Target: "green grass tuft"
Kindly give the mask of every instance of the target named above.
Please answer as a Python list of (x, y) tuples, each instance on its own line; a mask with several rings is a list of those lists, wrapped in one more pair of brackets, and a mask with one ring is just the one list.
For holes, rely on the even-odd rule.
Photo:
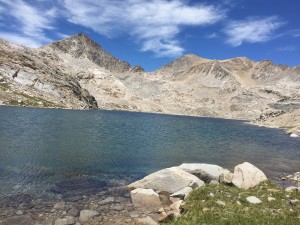
[[(183, 207), (186, 212), (179, 218), (171, 223), (169, 225), (233, 225), (237, 224), (246, 225), (282, 224), (287, 225), (291, 225), (300, 224), (300, 204), (296, 205), (290, 204), (290, 199), (300, 199), (300, 192), (287, 193), (270, 181), (267, 181), (256, 187), (251, 189), (245, 190), (221, 184), (219, 185), (208, 185), (195, 190), (190, 194)], [(262, 204), (251, 204), (245, 199), (250, 196), (255, 196), (262, 200)], [(218, 199), (222, 201), (227, 205), (223, 206), (217, 204)], [(274, 197), (276, 200), (268, 202), (267, 197)], [(237, 202), (241, 202), (240, 206)], [(212, 193), (214, 197), (209, 194)]]

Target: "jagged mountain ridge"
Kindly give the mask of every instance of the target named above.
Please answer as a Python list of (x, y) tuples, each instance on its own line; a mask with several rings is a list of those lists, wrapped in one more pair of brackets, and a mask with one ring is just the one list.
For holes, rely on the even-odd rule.
[[(102, 109), (113, 109), (174, 114), (204, 116), (239, 119), (257, 120), (270, 126), (279, 126), (275, 119), (280, 117), (283, 122), (280, 126), (288, 126), (296, 131), (300, 126), (299, 110), (300, 106), (300, 67), (278, 66), (267, 60), (256, 62), (244, 57), (240, 57), (226, 60), (209, 60), (190, 54), (183, 56), (176, 60), (153, 72), (147, 73), (139, 66), (132, 67), (127, 63), (112, 56), (84, 34), (80, 33), (69, 38), (35, 49), (14, 45), (4, 41), (0, 42), (1, 53), (0, 76), (1, 83), (0, 88), (0, 103), (5, 104), (30, 105), (29, 102), (39, 102), (32, 106), (50, 106), (44, 103), (49, 101), (51, 106), (56, 106), (70, 108), (91, 108), (97, 106)], [(17, 77), (12, 77), (17, 71)]]

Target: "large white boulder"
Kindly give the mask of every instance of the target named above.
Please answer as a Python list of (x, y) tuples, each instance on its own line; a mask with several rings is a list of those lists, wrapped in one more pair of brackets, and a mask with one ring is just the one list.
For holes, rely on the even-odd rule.
[(132, 202), (135, 207), (150, 210), (158, 210), (161, 206), (161, 202), (158, 194), (151, 189), (144, 189), (138, 188), (130, 192), (131, 196)]
[(135, 189), (139, 188), (148, 189), (152, 189), (157, 192), (159, 191), (163, 191), (167, 192), (171, 194), (180, 190), (186, 187), (192, 187), (193, 189), (201, 186), (205, 185), (204, 182), (197, 177), (189, 173), (178, 167), (170, 167), (172, 168), (167, 168), (156, 172), (149, 175), (140, 180), (128, 185), (128, 188), (132, 190)]
[(214, 180), (218, 181), (220, 175), (224, 169), (218, 165), (201, 163), (184, 163), (179, 166), (179, 167), (187, 172), (192, 174), (196, 176), (200, 179), (208, 183), (212, 180)]
[(234, 185), (240, 188), (247, 189), (253, 187), (254, 187), (263, 181), (267, 180), (267, 178), (263, 172), (259, 169), (253, 165), (247, 162), (244, 162), (244, 163), (237, 165), (234, 169), (233, 177), (232, 182)]

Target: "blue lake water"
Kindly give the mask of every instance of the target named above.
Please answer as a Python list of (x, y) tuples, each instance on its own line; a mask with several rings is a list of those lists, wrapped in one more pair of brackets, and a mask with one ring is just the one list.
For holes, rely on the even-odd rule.
[[(4, 107), (0, 107), (0, 196), (8, 196), (18, 191), (39, 193), (43, 194), (57, 191), (62, 182), (79, 177), (84, 177), (88, 180), (84, 184), (94, 186), (101, 185), (103, 180), (109, 183), (125, 184), (157, 170), (168, 167), (175, 166), (188, 162), (211, 163), (220, 165), (231, 170), (238, 164), (247, 161), (262, 169), (270, 177), (277, 177), (283, 173), (292, 173), (300, 171), (300, 138), (291, 138), (279, 129), (271, 129), (249, 125), (242, 121), (166, 115), (113, 111), (104, 111), (96, 110), (90, 111)], [(93, 178), (92, 182), (88, 178)]]

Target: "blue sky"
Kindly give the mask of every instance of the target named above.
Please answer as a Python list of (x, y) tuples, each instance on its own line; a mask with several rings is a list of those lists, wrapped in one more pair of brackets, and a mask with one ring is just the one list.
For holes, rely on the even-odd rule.
[(152, 71), (173, 60), (185, 54), (192, 53), (204, 58), (215, 59), (224, 59), (242, 56), (258, 61), (265, 59), (270, 59), (276, 64), (286, 64), (292, 66), (300, 65), (300, 0), (208, 0), (204, 1), (186, 0), (179, 0), (175, 1), (169, 0), (0, 0), (0, 37), (14, 43), (32, 47), (38, 47), (73, 35), (80, 32), (84, 32), (103, 47), (107, 51), (119, 58), (127, 61), (132, 65), (141, 65), (148, 71)]

